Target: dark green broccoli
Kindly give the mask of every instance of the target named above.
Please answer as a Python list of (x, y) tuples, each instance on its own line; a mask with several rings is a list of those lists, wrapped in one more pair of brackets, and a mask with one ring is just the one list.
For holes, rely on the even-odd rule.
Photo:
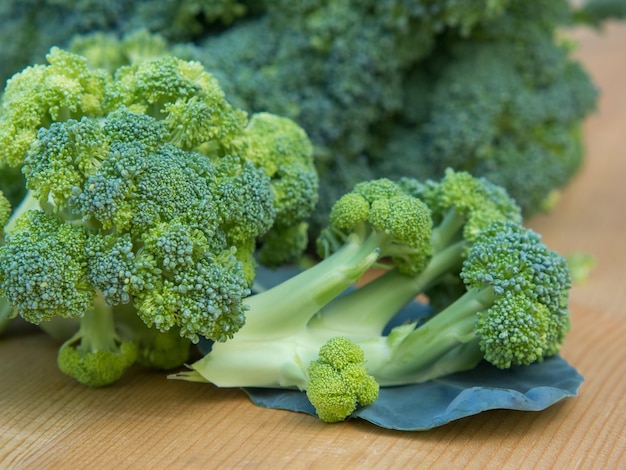
[(97, 0), (4, 0), (0, 4), (0, 38), (4, 46), (0, 51), (0, 82), (2, 87), (6, 79), (26, 66), (41, 62), (43, 56), (52, 46), (67, 47), (75, 35), (89, 35), (95, 32), (105, 32), (117, 35), (123, 35), (141, 29), (160, 34), (169, 41), (178, 42), (193, 40), (228, 27), (232, 22), (249, 14), (255, 14), (254, 0), (108, 0), (104, 2)]
[(420, 171), (436, 175), (450, 167), (486, 177), (507, 190), (529, 215), (554, 203), (554, 193), (569, 181), (579, 168), (583, 157), (580, 126), (583, 120), (595, 107), (597, 92), (581, 65), (570, 59), (568, 46), (555, 41), (555, 27), (568, 21), (569, 11), (565, 2), (543, 2), (541, 6), (524, 2), (513, 2), (502, 17), (476, 28), (469, 37), (451, 37), (441, 40), (431, 58), (417, 65), (407, 77), (406, 121), (391, 133), (379, 159), (372, 164), (380, 174), (395, 177), (412, 174), (412, 162), (418, 160)]

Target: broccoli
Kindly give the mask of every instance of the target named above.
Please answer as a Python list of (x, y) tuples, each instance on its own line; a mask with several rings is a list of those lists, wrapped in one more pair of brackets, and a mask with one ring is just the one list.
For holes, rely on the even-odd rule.
[[(0, 228), (4, 228), (8, 221), (11, 213), (11, 203), (2, 191), (0, 191)], [(0, 237), (0, 242), (2, 239)]]
[[(311, 155), (311, 145), (304, 131), (289, 120), (265, 113), (250, 117), (229, 105), (218, 83), (199, 64), (165, 56), (119, 67), (113, 76), (103, 69), (91, 69), (84, 58), (55, 48), (49, 55), (50, 65), (30, 68), (10, 79), (0, 115), (4, 164), (22, 169), (28, 192), (7, 222), (4, 245), (0, 246), (0, 292), (25, 320), (54, 329), (57, 318), (76, 320), (76, 332), (61, 345), (58, 359), (61, 370), (87, 385), (102, 386), (115, 382), (132, 363), (167, 369), (181, 365), (189, 357), (190, 345), (201, 336), (224, 342), (242, 326), (244, 318), (243, 298), (249, 294), (263, 237), (275, 229), (275, 238), (286, 245), (303, 236), (291, 229), (300, 230), (317, 197), (317, 181)], [(301, 243), (288, 253), (294, 257), (305, 243)], [(12, 137), (20, 144), (8, 148)]]
[[(0, 246), (3, 242), (4, 238), (4, 227), (9, 219), (11, 212), (11, 203), (5, 196), (1, 190), (0, 192)], [(14, 315), (14, 310), (6, 298), (0, 296), (0, 333), (6, 329)]]
[(358, 5), (340, 1), (272, 2), (261, 17), (235, 25), (218, 36), (209, 35), (196, 51), (196, 58), (218, 77), (229, 77), (227, 92), (237, 105), (252, 110), (267, 110), (291, 117), (303, 126), (315, 144), (317, 170), (321, 177), (320, 201), (311, 222), (315, 236), (326, 225), (328, 213), (336, 200), (357, 182), (382, 177), (439, 177), (448, 166), (488, 178), (506, 188), (528, 214), (547, 208), (559, 188), (578, 170), (582, 156), (580, 122), (594, 109), (597, 93), (581, 66), (571, 59), (570, 48), (555, 39), (557, 28), (571, 24), (573, 12), (568, 1), (546, 1), (531, 5), (520, 0), (489, 2), (388, 2), (362, 2)]
[[(475, 367), (484, 359), (499, 368), (528, 365), (557, 353), (569, 328), (567, 305), (570, 276), (564, 259), (544, 245), (537, 234), (514, 221), (494, 221), (482, 231), (468, 250), (459, 275), (466, 287), (466, 292), (422, 324), (411, 323), (397, 326), (385, 335), (382, 326), (387, 319), (387, 309), (378, 309), (376, 304), (365, 310), (358, 305), (360, 316), (352, 312), (350, 303), (343, 303), (342, 310), (350, 317), (340, 328), (325, 322), (326, 309), (303, 313), (299, 306), (293, 307), (281, 325), (276, 318), (276, 293), (283, 290), (283, 285), (248, 298), (247, 325), (228, 342), (214, 345), (209, 353), (191, 366), (194, 371), (178, 373), (175, 378), (211, 382), (223, 387), (246, 386), (306, 389), (322, 420), (335, 421), (348, 417), (357, 402), (364, 404), (355, 392), (365, 382), (369, 394), (373, 389), (368, 375), (381, 387), (418, 383)], [(354, 357), (354, 345), (362, 349), (365, 369), (352, 375), (330, 370), (325, 366), (318, 373), (319, 363), (327, 362), (324, 351), (329, 341), (335, 357)], [(336, 344), (336, 337), (348, 338), (348, 344)], [(380, 322), (376, 312), (381, 312), (384, 318)], [(283, 284), (293, 284), (296, 277)], [(262, 303), (269, 296), (273, 302)], [(394, 287), (388, 284), (387, 289), (393, 291)], [(309, 383), (314, 391), (308, 392)]]
[(407, 97), (404, 123), (392, 130), (379, 159), (371, 164), (379, 174), (393, 178), (412, 174), (412, 160), (405, 157), (412, 154), (420, 159), (420, 171), (435, 175), (450, 167), (486, 177), (495, 183), (506, 188), (511, 196), (523, 207), (526, 215), (549, 208), (554, 204), (556, 191), (567, 183), (580, 167), (583, 154), (580, 125), (585, 116), (595, 109), (597, 92), (588, 75), (578, 63), (570, 59), (570, 47), (556, 43), (554, 37), (555, 25), (566, 23), (569, 11), (562, 1), (539, 7), (523, 2), (513, 2), (505, 15), (493, 22), (480, 26), (467, 38), (449, 37), (441, 40), (432, 56), (412, 69), (406, 84)]
[[(447, 166), (487, 177), (506, 188), (528, 214), (553, 207), (560, 189), (578, 170), (583, 156), (580, 123), (594, 109), (597, 93), (585, 71), (571, 57), (571, 46), (560, 39), (559, 29), (581, 22), (597, 26), (610, 17), (623, 17), (623, 6), (616, 0), (590, 0), (574, 6), (565, 0), (544, 0), (530, 4), (521, 0), (374, 1), (312, 0), (301, 2), (162, 0), (111, 2), (104, 6), (85, 0), (78, 5), (58, 0), (53, 11), (34, 2), (8, 2), (0, 12), (0, 22), (5, 19), (11, 46), (1, 52), (12, 56), (8, 61), (32, 60), (31, 50), (39, 57), (44, 51), (39, 42), (67, 47), (71, 36), (74, 49), (96, 63), (113, 71), (136, 60), (172, 54), (199, 60), (222, 82), (232, 104), (252, 112), (271, 112), (294, 119), (306, 130), (314, 144), (317, 170), (322, 177), (321, 197), (308, 231), (317, 237), (335, 200), (360, 180), (403, 175), (439, 178)], [(291, 230), (293, 247), (303, 243)], [(268, 234), (268, 246), (276, 243)]]
[[(273, 387), (306, 390), (322, 419), (330, 421), (344, 420), (361, 402), (357, 390), (372, 377), (381, 387), (414, 383), (473, 368), (483, 359), (500, 368), (531, 364), (556, 353), (569, 327), (567, 306), (570, 275), (566, 261), (543, 244), (539, 236), (521, 225), (521, 210), (502, 188), (466, 173), (449, 170), (441, 181), (404, 179), (396, 182), (386, 179), (363, 182), (337, 201), (330, 215), (330, 224), (317, 241), (325, 258), (316, 265), (274, 287), (243, 300), (247, 306), (245, 324), (229, 341), (214, 344), (210, 352), (190, 367), (194, 370), (174, 376), (193, 381), (207, 381), (223, 387)], [(417, 295), (449, 282), (449, 278), (458, 278), (465, 289), (454, 298), (440, 298), (441, 309), (422, 325), (414, 323), (399, 325), (386, 334), (386, 328), (401, 309)], [(387, 272), (368, 284), (345, 292), (347, 282), (361, 277), (363, 266), (385, 265)], [(348, 374), (339, 366), (329, 367), (328, 350), (334, 357), (355, 358)], [(371, 384), (364, 387), (372, 394)]]
[(0, 51), (0, 83), (4, 84), (5, 80), (22, 68), (41, 61), (41, 56), (53, 46), (67, 47), (75, 35), (102, 32), (117, 35), (133, 33), (140, 29), (160, 34), (170, 42), (183, 42), (193, 40), (226, 28), (235, 21), (255, 13), (255, 2), (248, 0), (109, 0), (105, 2), (98, 0), (64, 0), (46, 1), (24, 0), (4, 0), (0, 4), (0, 38), (5, 46)]
[(368, 374), (365, 365), (364, 351), (357, 345), (345, 337), (336, 337), (331, 339), (320, 348), (318, 359), (311, 362), (308, 368), (309, 379), (307, 385), (306, 394), (309, 400), (313, 404), (320, 419), (326, 422), (333, 422), (342, 421), (356, 410), (357, 406), (366, 406), (375, 402), (378, 397), (379, 386), (374, 377)]

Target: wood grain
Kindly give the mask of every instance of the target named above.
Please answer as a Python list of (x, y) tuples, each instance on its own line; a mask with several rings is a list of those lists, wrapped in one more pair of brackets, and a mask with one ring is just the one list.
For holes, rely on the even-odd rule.
[(96, 390), (83, 388), (58, 372), (55, 361), (57, 344), (35, 330), (18, 325), (0, 341), (0, 469), (93, 467), (98, 469), (211, 468), (424, 468), (515, 469), (519, 468), (606, 469), (626, 468), (626, 319), (624, 285), (626, 254), (624, 247), (626, 191), (626, 87), (626, 25), (611, 25), (601, 35), (587, 30), (574, 33), (581, 45), (577, 54), (590, 71), (602, 92), (598, 112), (585, 124), (589, 156), (583, 171), (564, 192), (553, 214), (532, 220), (530, 225), (542, 233), (547, 244), (563, 253), (579, 250), (594, 253), (599, 263), (589, 281), (573, 289), (571, 307), (574, 327), (563, 349), (563, 356), (580, 370), (586, 379), (578, 398), (566, 400), (543, 412), (491, 411), (428, 432), (406, 433), (384, 430), (357, 420), (329, 426), (307, 415), (257, 408), (239, 390), (220, 390), (207, 385), (168, 381), (160, 374), (135, 370), (114, 387)]

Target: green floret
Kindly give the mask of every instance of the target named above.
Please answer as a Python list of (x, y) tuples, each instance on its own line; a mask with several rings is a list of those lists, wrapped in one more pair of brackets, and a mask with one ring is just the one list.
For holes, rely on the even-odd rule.
[(16, 221), (15, 226), (5, 237), (5, 244), (0, 247), (0, 294), (5, 296), (23, 318), (34, 323), (39, 323), (57, 316), (70, 317), (82, 317), (85, 311), (93, 307), (94, 293), (88, 284), (84, 250), (88, 236), (82, 227), (66, 224), (55, 217), (42, 211), (28, 211)]
[(163, 120), (171, 135), (170, 142), (184, 149), (194, 149), (202, 147), (204, 153), (222, 155), (237, 149), (236, 140), (246, 123), (246, 113), (231, 106), (226, 99), (223, 91), (216, 79), (204, 69), (200, 62), (186, 61), (169, 56), (150, 60), (139, 61), (130, 65), (121, 67), (114, 73), (114, 80), (107, 92), (107, 106), (114, 109), (124, 106), (137, 113), (143, 113)]
[(352, 192), (339, 199), (331, 211), (329, 227), (323, 232), (318, 242), (318, 250), (324, 258), (343, 248), (345, 243), (352, 238), (365, 246), (375, 245), (380, 258), (390, 258), (400, 271), (406, 273), (417, 272), (423, 269), (430, 255), (431, 217), (429, 208), (419, 199), (405, 193), (398, 184), (386, 179), (381, 179), (357, 184)]
[(500, 368), (508, 368), (514, 365), (529, 365), (557, 353), (569, 327), (568, 296), (571, 280), (565, 259), (547, 248), (536, 233), (513, 222), (494, 222), (478, 238), (470, 249), (460, 274), (467, 287), (467, 293), (406, 337), (396, 354), (408, 352), (418, 360), (401, 372), (418, 377), (444, 371), (454, 372), (459, 364), (465, 365), (473, 357), (476, 363), (483, 358)]
[(41, 128), (33, 144), (28, 150), (24, 159), (23, 171), (27, 181), (27, 188), (31, 190), (34, 197), (41, 201), (50, 201), (61, 206), (65, 206), (72, 193), (72, 188), (82, 185), (87, 177), (94, 173), (108, 152), (108, 146), (103, 144), (105, 140), (105, 135), (102, 129), (96, 121), (84, 118), (80, 121), (70, 120), (60, 123), (52, 123), (49, 128)]
[(336, 422), (344, 420), (354, 412), (358, 406), (366, 406), (375, 402), (378, 397), (379, 385), (372, 376), (367, 373), (363, 350), (357, 345), (345, 337), (337, 337), (331, 339), (320, 348), (318, 359), (310, 363), (308, 370), (309, 378), (307, 385), (306, 395), (315, 408), (318, 416), (325, 422)]
[(268, 266), (278, 266), (296, 258), (307, 245), (306, 228), (306, 221), (314, 209), (318, 199), (318, 176), (314, 166), (312, 145), (304, 131), (290, 120), (267, 113), (258, 113), (253, 115), (245, 129), (245, 134), (250, 143), (245, 152), (246, 159), (256, 166), (264, 169), (266, 174), (270, 178), (276, 212), (275, 224), (263, 238), (263, 244), (258, 254), (260, 262)]
[(503, 15), (476, 28), (469, 37), (444, 36), (433, 54), (425, 61), (414, 67), (407, 78), (406, 123), (394, 128), (374, 165), (383, 176), (417, 175), (416, 170), (439, 176), (447, 166), (484, 177), (505, 188), (527, 214), (548, 209), (558, 191), (579, 170), (583, 155), (580, 126), (584, 118), (596, 108), (597, 92), (585, 70), (571, 58), (571, 45), (558, 41), (556, 31), (559, 26), (568, 24), (571, 12), (568, 2), (543, 0), (537, 4), (514, 0)]
[(0, 189), (0, 227), (4, 228), (9, 219), (11, 212), (11, 204), (9, 200), (5, 197), (4, 193)]
[[(477, 236), (492, 222), (503, 221), (521, 222), (521, 210), (503, 189), (492, 184), (483, 178), (473, 177), (467, 173), (448, 169), (441, 181), (429, 180), (425, 182), (407, 178), (402, 179), (397, 186), (406, 196), (422, 201), (429, 209), (432, 220), (432, 230), (425, 231), (419, 243), (423, 261), (414, 269), (407, 271), (402, 263), (395, 263), (397, 269), (392, 269), (368, 284), (337, 299), (324, 309), (324, 315), (316, 321), (334, 329), (353, 331), (362, 331), (365, 335), (379, 334), (400, 309), (419, 294), (424, 293), (431, 297), (436, 305), (447, 303), (450, 298), (454, 299), (465, 290), (459, 278), (459, 273), (468, 249), (474, 242)], [(353, 221), (359, 210), (345, 211), (345, 221)], [(342, 197), (335, 206), (341, 208)], [(390, 189), (378, 187), (376, 192)], [(331, 213), (331, 223), (335, 209)]]

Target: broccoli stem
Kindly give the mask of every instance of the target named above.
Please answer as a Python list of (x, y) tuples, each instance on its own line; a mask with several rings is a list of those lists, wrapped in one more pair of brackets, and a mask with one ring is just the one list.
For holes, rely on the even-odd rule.
[(463, 226), (468, 221), (465, 217), (458, 213), (455, 208), (450, 208), (446, 213), (440, 223), (435, 227), (433, 229), (431, 237), (431, 245), (434, 253), (444, 250), (446, 246), (450, 244), (453, 238), (459, 233)]
[(433, 256), (425, 269), (418, 276), (411, 276), (400, 273), (393, 269), (367, 284), (330, 302), (310, 323), (310, 328), (334, 330), (338, 334), (345, 334), (368, 337), (381, 334), (388, 323), (402, 308), (441, 277), (461, 264), (466, 243), (462, 241), (449, 246)]
[(305, 328), (310, 320), (323, 307), (360, 279), (362, 275), (374, 265), (379, 258), (381, 242), (388, 237), (384, 234), (372, 232), (364, 239), (355, 235), (349, 236), (345, 244), (332, 255), (310, 268), (275, 287), (261, 293), (248, 297), (245, 301), (249, 309), (246, 315), (246, 323), (237, 334), (238, 339), (248, 335), (263, 337), (269, 339), (292, 334), (300, 328)]
[(380, 363), (372, 356), (368, 356), (368, 350), (364, 348), (368, 362), (368, 371), (375, 376), (381, 385), (394, 385), (408, 383), (422, 382), (451, 373), (470, 369), (476, 366), (483, 356), (479, 346), (479, 340), (475, 332), (476, 314), (490, 307), (494, 300), (494, 287), (471, 289), (445, 309), (417, 328), (411, 331), (403, 338), (392, 346), (391, 358)]
[(100, 351), (116, 352), (119, 348), (119, 343), (116, 331), (112, 307), (106, 304), (102, 295), (98, 293), (95, 298), (94, 303), (94, 308), (88, 310), (81, 319), (79, 330), (74, 338), (80, 342), (76, 347), (77, 350), (84, 353), (94, 353)]

